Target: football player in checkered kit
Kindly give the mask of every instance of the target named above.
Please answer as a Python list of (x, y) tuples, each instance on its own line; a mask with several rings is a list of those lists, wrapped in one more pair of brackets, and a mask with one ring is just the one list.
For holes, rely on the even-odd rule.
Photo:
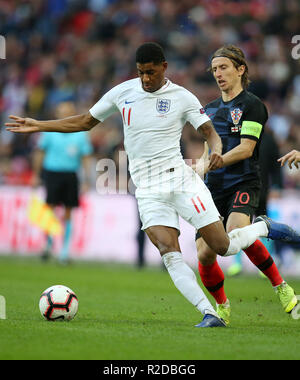
[(11, 115), (13, 122), (5, 124), (11, 132), (32, 132), (45, 131), (72, 132), (91, 129), (114, 113), (119, 112), (123, 120), (124, 136), (124, 144), (128, 157), (131, 177), (136, 187), (136, 195), (142, 226), (153, 244), (157, 247), (168, 272), (177, 289), (204, 315), (202, 322), (196, 327), (226, 327), (225, 323), (219, 316), (205, 295), (198, 283), (194, 272), (183, 259), (178, 239), (179, 233), (179, 215), (191, 224), (201, 235), (212, 250), (223, 256), (233, 255), (252, 244), (260, 236), (269, 236), (275, 239), (300, 240), (300, 236), (287, 226), (275, 223), (281, 233), (274, 231), (274, 222), (261, 220), (253, 225), (234, 231), (227, 235), (210, 193), (198, 174), (184, 162), (180, 149), (180, 139), (184, 125), (188, 122), (205, 137), (211, 152), (209, 159), (209, 170), (218, 167), (223, 161), (221, 140), (197, 98), (186, 89), (173, 83), (164, 76), (168, 65), (162, 49), (158, 44), (149, 42), (140, 46), (136, 52), (137, 78), (126, 81), (114, 87), (104, 95), (87, 113), (59, 120), (41, 121)]
[[(223, 144), (222, 158), (215, 166), (211, 165), (205, 180), (220, 213), (224, 219), (223, 223), (228, 233), (234, 229), (250, 225), (258, 207), (259, 203), (261, 185), (259, 164), (258, 159), (260, 142), (264, 131), (264, 126), (268, 118), (268, 112), (262, 101), (257, 96), (246, 90), (249, 84), (247, 63), (244, 54), (240, 48), (232, 45), (228, 45), (220, 48), (212, 55), (210, 68), (222, 95), (205, 106), (206, 113), (210, 117), (217, 132), (220, 136)], [(229, 324), (230, 315), (230, 304), (224, 289), (224, 274), (217, 261), (217, 252), (210, 248), (198, 232), (196, 236), (199, 264), (199, 273), (204, 285), (215, 298), (219, 315)], [(269, 252), (260, 240), (257, 240), (244, 251), (253, 264), (267, 276), (278, 295), (284, 310), (289, 313), (297, 302), (293, 290), (282, 278)]]

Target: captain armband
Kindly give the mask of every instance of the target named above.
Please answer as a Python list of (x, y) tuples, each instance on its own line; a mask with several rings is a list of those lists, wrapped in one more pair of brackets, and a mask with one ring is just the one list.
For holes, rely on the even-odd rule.
[(257, 122), (251, 121), (243, 121), (241, 131), (241, 135), (246, 135), (256, 137), (258, 140), (260, 136), (263, 128), (263, 125)]

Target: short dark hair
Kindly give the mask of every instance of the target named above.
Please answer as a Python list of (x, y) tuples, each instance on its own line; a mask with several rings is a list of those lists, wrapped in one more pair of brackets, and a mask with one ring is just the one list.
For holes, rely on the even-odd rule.
[[(234, 66), (237, 68), (242, 65), (246, 66), (245, 67), (245, 71), (241, 78), (242, 82), (242, 86), (244, 89), (248, 87), (250, 83), (250, 81), (248, 75), (248, 67), (245, 56), (242, 50), (238, 47), (234, 45), (225, 45), (220, 48), (214, 52), (212, 56), (211, 61), (215, 58), (220, 57), (225, 57), (231, 60)], [(209, 70), (211, 71), (211, 66)]]
[(165, 58), (164, 53), (162, 48), (158, 43), (152, 42), (147, 42), (143, 44), (136, 50), (136, 63), (144, 64), (146, 63), (153, 62), (154, 64), (158, 64), (164, 62), (165, 62)]

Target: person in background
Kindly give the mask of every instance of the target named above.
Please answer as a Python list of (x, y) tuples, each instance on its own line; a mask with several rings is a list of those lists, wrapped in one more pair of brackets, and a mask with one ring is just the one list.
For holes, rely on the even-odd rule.
[(288, 153), (282, 157), (278, 159), (278, 163), (279, 161), (281, 164), (281, 168), (287, 162), (290, 169), (292, 169), (292, 165), (294, 162), (294, 166), (298, 169), (299, 167), (298, 163), (300, 162), (300, 152), (296, 150), (292, 150), (292, 151)]
[[(300, 151), (296, 150), (292, 150), (277, 160), (281, 165), (282, 168), (286, 163), (287, 163), (290, 169), (294, 169), (292, 163), (298, 169), (299, 169), (300, 155)], [(283, 261), (283, 257), (284, 249), (286, 245), (282, 242), (273, 242), (276, 248), (276, 252), (282, 261)], [(296, 249), (300, 249), (300, 244), (294, 246)]]
[[(33, 165), (34, 173), (32, 186), (37, 187), (42, 179), (46, 192), (46, 202), (52, 209), (61, 204), (64, 208), (64, 227), (62, 248), (59, 254), (59, 261), (66, 264), (69, 260), (70, 246), (72, 235), (72, 209), (79, 206), (79, 191), (80, 187), (79, 178), (79, 170), (83, 167), (84, 180), (82, 184), (82, 190), (85, 191), (89, 188), (89, 181), (91, 170), (91, 163), (90, 156), (92, 152), (92, 147), (87, 132), (73, 133), (54, 133), (42, 132), (38, 141), (38, 149), (34, 152)], [(65, 118), (74, 115), (76, 112), (73, 102), (61, 102), (56, 108), (56, 116), (59, 118)], [(45, 260), (51, 256), (51, 252), (53, 248), (53, 238), (48, 234), (45, 248), (41, 256)]]

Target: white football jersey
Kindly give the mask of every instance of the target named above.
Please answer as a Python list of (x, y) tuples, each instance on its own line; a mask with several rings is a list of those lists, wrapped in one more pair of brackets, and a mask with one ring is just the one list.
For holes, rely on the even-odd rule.
[(183, 159), (180, 148), (180, 141), (183, 127), (187, 121), (196, 129), (204, 123), (210, 120), (199, 101), (191, 92), (167, 79), (165, 85), (155, 92), (146, 92), (142, 87), (140, 77), (124, 82), (116, 86), (109, 91), (89, 110), (92, 116), (102, 122), (116, 111), (120, 112), (123, 120), (124, 136), (124, 145), (129, 161), (129, 169), (134, 184), (138, 187), (145, 183), (153, 182), (162, 172), (183, 165)]

